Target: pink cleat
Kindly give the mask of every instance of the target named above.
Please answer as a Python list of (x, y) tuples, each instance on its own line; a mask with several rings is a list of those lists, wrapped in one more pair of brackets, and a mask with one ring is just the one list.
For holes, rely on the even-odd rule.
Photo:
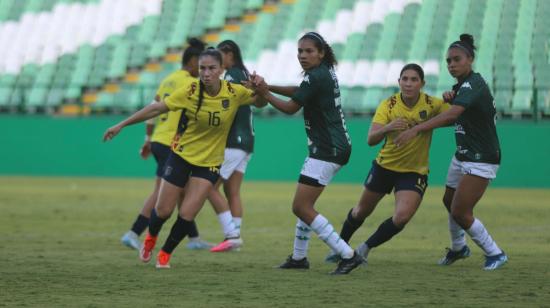
[(240, 237), (238, 238), (229, 238), (224, 240), (224, 241), (210, 249), (210, 252), (221, 252), (234, 251), (238, 251), (242, 245), (243, 243), (242, 239)]

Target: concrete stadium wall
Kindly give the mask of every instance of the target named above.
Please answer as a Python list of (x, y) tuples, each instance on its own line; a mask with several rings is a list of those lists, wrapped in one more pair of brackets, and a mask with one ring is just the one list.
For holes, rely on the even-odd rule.
[[(55, 118), (44, 116), (0, 116), (0, 175), (96, 176), (135, 177), (152, 177), (154, 173), (154, 159), (142, 160), (137, 153), (143, 141), (144, 125), (140, 124), (128, 127), (112, 142), (102, 143), (101, 138), (105, 129), (120, 120), (120, 116), (69, 118)], [(497, 124), (503, 152), (503, 161), (497, 178), (492, 185), (504, 187), (550, 187), (550, 122), (502, 121)], [(305, 131), (301, 117), (255, 118), (256, 136), (256, 150), (249, 165), (246, 178), (251, 180), (296, 181), (302, 164), (307, 154)], [(370, 123), (370, 118), (354, 118), (347, 121), (353, 144), (353, 152), (349, 164), (342, 169), (333, 181), (362, 184), (379, 147), (367, 147), (366, 136)], [(431, 170), (429, 181), (430, 185), (443, 185), (448, 165), (454, 150), (454, 137), (451, 128), (442, 128), (434, 133), (430, 156)]]

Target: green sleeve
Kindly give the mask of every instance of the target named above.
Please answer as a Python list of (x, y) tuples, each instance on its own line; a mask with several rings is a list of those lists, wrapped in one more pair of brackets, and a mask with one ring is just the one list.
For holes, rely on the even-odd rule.
[(312, 100), (315, 95), (317, 91), (317, 81), (312, 74), (306, 73), (302, 82), (297, 90), (292, 97), (292, 100), (297, 103), (301, 106), (305, 106), (306, 103)]
[(475, 84), (473, 85), (469, 82), (464, 82), (459, 89), (456, 96), (453, 100), (452, 104), (462, 106), (465, 108), (467, 108), (473, 104), (481, 94), (482, 89), (479, 85)]

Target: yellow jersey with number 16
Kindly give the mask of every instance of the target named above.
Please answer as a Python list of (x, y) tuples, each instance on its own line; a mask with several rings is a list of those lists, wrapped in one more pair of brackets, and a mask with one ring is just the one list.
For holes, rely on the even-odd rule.
[(181, 110), (181, 116), (172, 145), (172, 150), (193, 165), (208, 167), (220, 165), (224, 159), (224, 152), (228, 135), (239, 106), (253, 104), (253, 91), (237, 84), (232, 84), (227, 81), (221, 81), (221, 88), (217, 96), (209, 96), (204, 90), (202, 104), (198, 110), (199, 92), (199, 80), (193, 80), (177, 90), (165, 99), (165, 103), (171, 111)]

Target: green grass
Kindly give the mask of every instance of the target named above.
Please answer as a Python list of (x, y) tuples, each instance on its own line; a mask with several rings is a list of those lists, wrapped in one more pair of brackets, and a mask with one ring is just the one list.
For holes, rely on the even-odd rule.
[[(243, 187), (245, 214), (243, 229), (244, 248), (240, 252), (215, 254), (204, 251), (188, 251), (181, 245), (173, 254), (171, 270), (156, 270), (152, 264), (142, 264), (137, 257), (137, 253), (120, 245), (119, 238), (130, 227), (144, 199), (152, 187), (152, 180), (25, 177), (0, 177), (0, 306), (153, 307), (336, 307), (381, 306), (467, 306), (533, 307), (550, 306), (550, 190), (489, 189), (475, 212), (510, 258), (509, 263), (495, 272), (482, 272), (483, 254), (471, 241), (472, 257), (447, 268), (434, 265), (448, 244), (447, 219), (441, 201), (442, 188), (429, 188), (419, 212), (403, 232), (391, 241), (373, 251), (369, 258), (369, 265), (340, 278), (327, 275), (335, 266), (322, 262), (329, 249), (315, 237), (310, 244), (311, 269), (307, 271), (286, 271), (274, 269), (291, 252), (295, 220), (290, 210), (295, 183), (246, 182)], [(362, 189), (361, 185), (335, 185), (328, 187), (318, 202), (317, 208), (339, 229), (348, 209), (356, 203)], [(352, 243), (354, 247), (368, 236), (393, 210), (393, 197), (388, 195), (353, 238)], [(222, 237), (219, 226), (210, 206), (206, 205), (197, 220), (202, 237), (212, 242), (218, 242)], [(161, 244), (172, 225), (169, 221), (160, 235)]]

